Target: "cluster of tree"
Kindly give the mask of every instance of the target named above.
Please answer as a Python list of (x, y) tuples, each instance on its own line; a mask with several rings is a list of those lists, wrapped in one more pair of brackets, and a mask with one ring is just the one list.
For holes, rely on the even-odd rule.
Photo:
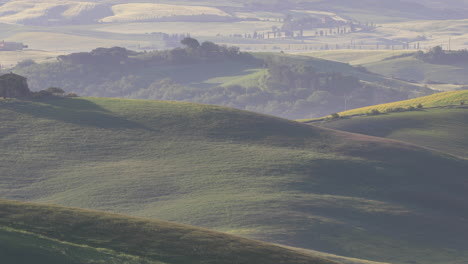
[(65, 97), (63, 96), (72, 97), (78, 96), (74, 93), (70, 93), (66, 95), (64, 90), (60, 88), (56, 87), (50, 87), (44, 90), (36, 91), (30, 91), (27, 80), (24, 76), (12, 73), (7, 73), (9, 74), (0, 75), (0, 95), (3, 99), (12, 98), (36, 98), (34, 99), (49, 97)]
[[(403, 112), (420, 110), (424, 108), (425, 107), (421, 104), (418, 104), (416, 107), (412, 106), (410, 106), (406, 108), (401, 107), (393, 108), (389, 108), (385, 110), (385, 113), (396, 113)], [(368, 115), (379, 115), (384, 113), (377, 109), (371, 109), (365, 114)]]
[(168, 47), (178, 47), (180, 43), (180, 41), (186, 38), (190, 38), (191, 37), (189, 33), (175, 34), (157, 33), (155, 34), (161, 34), (162, 38), (162, 39), (165, 43), (165, 46)]
[(7, 98), (17, 98), (26, 97), (30, 96), (31, 92), (28, 86), (26, 77), (21, 76), (13, 73), (9, 73), (0, 76), (0, 97)]
[(319, 90), (327, 91), (333, 95), (339, 96), (343, 96), (354, 89), (361, 86), (359, 79), (353, 76), (345, 76), (340, 73), (334, 72), (317, 72), (313, 67), (301, 64), (297, 65), (292, 65), (270, 61), (267, 63), (270, 79), (269, 77), (268, 86), (274, 89), (278, 88), (282, 90), (287, 89), (293, 90), (300, 89), (306, 89), (311, 92)]
[(137, 55), (137, 53), (120, 47), (115, 47), (111, 48), (98, 48), (90, 52), (86, 52), (74, 53), (67, 55), (62, 55), (57, 57), (58, 61), (63, 63), (76, 64), (97, 65), (101, 66), (118, 64), (122, 64), (128, 61), (131, 56)]
[(175, 48), (170, 50), (147, 52), (139, 52), (131, 51), (121, 47), (105, 48), (98, 48), (90, 52), (82, 52), (58, 56), (58, 61), (63, 64), (82, 65), (86, 65), (89, 67), (97, 67), (130, 68), (134, 69), (142, 66), (166, 64), (179, 64), (196, 63), (210, 61), (219, 61), (227, 59), (236, 60), (255, 60), (250, 54), (241, 52), (238, 47), (229, 47), (222, 45), (218, 45), (212, 42), (206, 41), (200, 44), (195, 38), (186, 37), (180, 41), (185, 46), (182, 48)]
[(468, 50), (449, 51), (443, 50), (441, 46), (436, 46), (427, 52), (419, 51), (413, 56), (428, 63), (435, 64), (449, 64), (468, 63)]

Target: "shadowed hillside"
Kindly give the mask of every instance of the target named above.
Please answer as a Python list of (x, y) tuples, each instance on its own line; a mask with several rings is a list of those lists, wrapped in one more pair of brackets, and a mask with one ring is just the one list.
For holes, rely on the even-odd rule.
[(399, 142), (318, 128), (278, 118), (222, 107), (183, 103), (113, 99), (78, 98), (37, 101), (0, 101), (0, 150), (2, 171), (0, 181), (0, 196), (9, 199), (56, 203), (64, 205), (95, 209), (172, 221), (205, 227), (262, 240), (369, 260), (397, 263), (455, 263), (468, 259), (466, 249), (467, 186), (464, 173), (468, 167), (467, 161)]
[(211, 231), (172, 223), (139, 218), (132, 218), (121, 215), (54, 206), (15, 202), (0, 200), (0, 257), (10, 263), (146, 263), (151, 264), (220, 263), (250, 263), (331, 264), (338, 263), (309, 254), (266, 243), (255, 241)]

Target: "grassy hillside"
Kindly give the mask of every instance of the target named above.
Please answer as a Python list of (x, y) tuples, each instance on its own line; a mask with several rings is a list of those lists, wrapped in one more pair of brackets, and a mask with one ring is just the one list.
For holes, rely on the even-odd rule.
[(466, 136), (466, 132), (468, 128), (468, 108), (433, 108), (407, 112), (386, 114), (382, 115), (357, 117), (333, 120), (328, 122), (321, 123), (320, 126), (344, 131), (394, 139), (403, 141), (431, 148), (462, 157), (468, 158), (468, 140)]
[(123, 213), (195, 225), (262, 240), (368, 260), (398, 263), (456, 263), (468, 260), (466, 248), (466, 206), (467, 192), (464, 173), (468, 167), (467, 161), (399, 142), (324, 129), (268, 116), (221, 107), (186, 103), (88, 98), (75, 98), (32, 102), (18, 101), (0, 101), (0, 154), (1, 160), (0, 197), (11, 199), (44, 202)]
[(178, 264), (191, 263), (214, 263), (218, 264), (239, 263), (252, 263), (331, 264), (338, 263), (306, 253), (274, 245), (242, 238), (202, 229), (166, 222), (137, 218), (133, 218), (121, 215), (61, 207), (0, 200), (0, 257), (10, 263), (119, 263)]
[(339, 113), (341, 116), (345, 116), (366, 114), (375, 109), (383, 113), (391, 109), (414, 107), (416, 107), (420, 104), (424, 107), (437, 107), (444, 106), (459, 105), (463, 102), (468, 102), (468, 91), (465, 90), (461, 91), (454, 91), (439, 93), (431, 95), (408, 100), (395, 102), (384, 104), (370, 106), (351, 110)]

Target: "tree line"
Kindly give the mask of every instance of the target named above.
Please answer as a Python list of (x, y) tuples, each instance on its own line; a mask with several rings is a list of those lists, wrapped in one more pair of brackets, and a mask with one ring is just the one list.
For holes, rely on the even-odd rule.
[(419, 59), (425, 62), (433, 64), (451, 64), (464, 63), (468, 63), (468, 50), (464, 49), (465, 50), (451, 51), (443, 50), (441, 46), (437, 46), (427, 51), (429, 52), (418, 51), (414, 56)]

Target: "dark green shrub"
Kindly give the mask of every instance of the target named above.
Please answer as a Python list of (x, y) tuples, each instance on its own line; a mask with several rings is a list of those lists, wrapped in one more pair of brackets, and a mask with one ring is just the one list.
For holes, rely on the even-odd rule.
[(366, 114), (368, 115), (378, 115), (382, 113), (377, 109), (373, 109)]
[(73, 93), (69, 93), (65, 96), (68, 97), (79, 97), (77, 94), (72, 92)]
[(48, 87), (50, 88), (46, 89), (46, 91), (52, 93), (50, 94), (58, 95), (62, 95), (66, 92), (62, 89), (57, 87)]

